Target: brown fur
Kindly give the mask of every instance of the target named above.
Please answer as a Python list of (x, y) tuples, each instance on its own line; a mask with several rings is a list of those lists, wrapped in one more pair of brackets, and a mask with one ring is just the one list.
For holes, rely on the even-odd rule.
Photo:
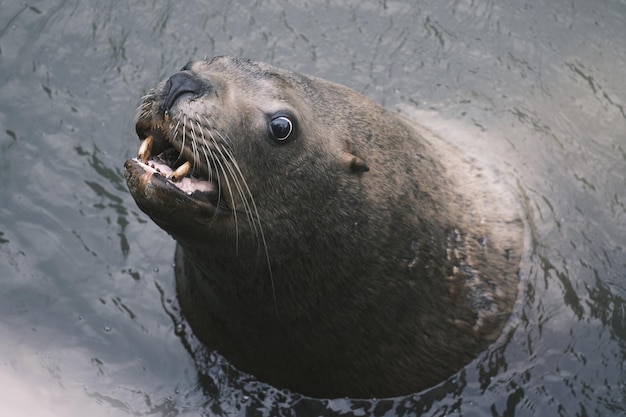
[[(186, 69), (212, 86), (212, 90), (200, 98), (181, 99), (167, 116), (161, 110), (163, 83), (146, 97), (138, 125), (143, 129), (171, 129), (183, 113), (192, 118), (202, 113), (212, 122), (204, 128), (231, 138), (229, 145), (254, 199), (263, 233), (264, 242), (243, 213), (243, 196), (221, 188), (230, 205), (240, 209), (236, 226), (232, 214), (218, 214), (189, 197), (176, 198), (159, 181), (127, 163), (128, 184), (139, 206), (178, 241), (176, 274), (181, 307), (196, 336), (208, 346), (218, 349), (232, 364), (266, 382), (312, 396), (386, 397), (416, 392), (449, 378), (498, 338), (508, 317), (516, 296), (523, 227), (511, 202), (488, 174), (435, 135), (345, 87), (316, 78), (288, 72), (261, 63), (220, 56), (209, 62), (196, 62)], [(288, 144), (276, 145), (267, 140), (267, 115), (286, 108), (298, 118), (298, 137)], [(190, 150), (184, 156), (194, 159)]]

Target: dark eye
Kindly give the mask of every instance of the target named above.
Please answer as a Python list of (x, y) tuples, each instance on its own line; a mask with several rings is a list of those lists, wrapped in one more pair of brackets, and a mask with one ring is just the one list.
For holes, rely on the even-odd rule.
[(287, 140), (292, 134), (294, 129), (292, 121), (288, 117), (284, 116), (280, 116), (275, 118), (270, 121), (270, 130), (274, 140), (281, 142)]

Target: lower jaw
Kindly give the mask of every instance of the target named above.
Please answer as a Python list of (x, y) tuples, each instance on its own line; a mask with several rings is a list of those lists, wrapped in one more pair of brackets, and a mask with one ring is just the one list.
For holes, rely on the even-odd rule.
[[(166, 178), (166, 172), (160, 172), (154, 167), (147, 165), (136, 159), (132, 159), (125, 162), (125, 176), (129, 190), (140, 209), (146, 213), (158, 223), (166, 222), (179, 223), (192, 223), (214, 221), (217, 217), (221, 217), (226, 211), (214, 204), (216, 189), (207, 181), (200, 181), (206, 185), (193, 187), (190, 191), (186, 191), (173, 181)], [(193, 179), (183, 178), (191, 183)]]

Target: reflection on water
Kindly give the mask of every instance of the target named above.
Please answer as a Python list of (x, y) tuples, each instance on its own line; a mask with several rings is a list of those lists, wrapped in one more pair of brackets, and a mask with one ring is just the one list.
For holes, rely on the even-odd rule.
[[(626, 5), (619, 1), (558, 0), (548, 4), (453, 0), (416, 5), (406, 2), (323, 2), (232, 1), (208, 6), (203, 2), (56, 2), (0, 5), (0, 286), (0, 410), (15, 415), (115, 415), (225, 415), (542, 415), (618, 416), (625, 414), (626, 268), (626, 118), (624, 100), (626, 96)], [(202, 353), (178, 314), (171, 266), (174, 243), (139, 211), (126, 191), (121, 169), (124, 160), (138, 149), (132, 123), (140, 96), (157, 81), (192, 59), (223, 53), (246, 56), (344, 83), (391, 108), (402, 104), (433, 110), (482, 132), (481, 139), (463, 145), (482, 148), (516, 192), (528, 218), (528, 252), (522, 267), (523, 289), (509, 333), (453, 378), (430, 390), (407, 397), (374, 401), (308, 399), (268, 387), (230, 368), (219, 355)]]

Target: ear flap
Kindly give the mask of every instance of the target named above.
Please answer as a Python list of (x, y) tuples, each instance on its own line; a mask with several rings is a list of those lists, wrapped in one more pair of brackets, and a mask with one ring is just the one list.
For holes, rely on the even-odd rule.
[(359, 157), (351, 153), (347, 152), (343, 152), (341, 157), (342, 161), (341, 162), (343, 167), (345, 171), (349, 173), (358, 174), (369, 171), (369, 167), (365, 161)]

